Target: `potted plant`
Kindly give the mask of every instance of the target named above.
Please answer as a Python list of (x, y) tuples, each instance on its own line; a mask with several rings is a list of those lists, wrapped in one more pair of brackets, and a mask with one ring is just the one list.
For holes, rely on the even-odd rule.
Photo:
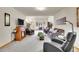
[(44, 40), (44, 35), (41, 31), (40, 33), (39, 31), (38, 36), (40, 40)]

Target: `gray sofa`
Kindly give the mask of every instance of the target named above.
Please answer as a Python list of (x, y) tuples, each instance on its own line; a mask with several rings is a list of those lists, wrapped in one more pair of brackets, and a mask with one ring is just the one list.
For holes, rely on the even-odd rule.
[(67, 36), (67, 41), (65, 42), (62, 43), (64, 44), (53, 45), (55, 44), (51, 43), (45, 42), (43, 46), (43, 51), (46, 52), (70, 52), (72, 50), (74, 43), (76, 39), (76, 33), (72, 33), (71, 31), (69, 39)]

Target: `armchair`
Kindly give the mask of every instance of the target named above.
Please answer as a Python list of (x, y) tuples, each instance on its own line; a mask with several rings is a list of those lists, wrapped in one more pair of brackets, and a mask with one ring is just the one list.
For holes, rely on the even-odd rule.
[(34, 30), (30, 29), (27, 28), (26, 30), (26, 34), (29, 35), (30, 35), (34, 34)]

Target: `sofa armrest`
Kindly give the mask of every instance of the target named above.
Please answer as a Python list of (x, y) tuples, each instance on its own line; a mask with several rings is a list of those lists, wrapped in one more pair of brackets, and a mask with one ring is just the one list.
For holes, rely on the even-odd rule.
[(43, 51), (46, 52), (62, 52), (64, 51), (60, 48), (58, 48), (51, 44), (47, 42), (45, 42), (43, 46)]
[(53, 41), (59, 44), (63, 44), (64, 42), (64, 41), (57, 39), (50, 39)]

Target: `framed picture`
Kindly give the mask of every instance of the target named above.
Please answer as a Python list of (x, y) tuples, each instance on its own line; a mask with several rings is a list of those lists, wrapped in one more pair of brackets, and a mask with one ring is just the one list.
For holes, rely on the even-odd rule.
[(79, 27), (79, 6), (77, 9), (77, 27)]
[(6, 13), (4, 15), (4, 20), (5, 26), (10, 26), (10, 14)]

